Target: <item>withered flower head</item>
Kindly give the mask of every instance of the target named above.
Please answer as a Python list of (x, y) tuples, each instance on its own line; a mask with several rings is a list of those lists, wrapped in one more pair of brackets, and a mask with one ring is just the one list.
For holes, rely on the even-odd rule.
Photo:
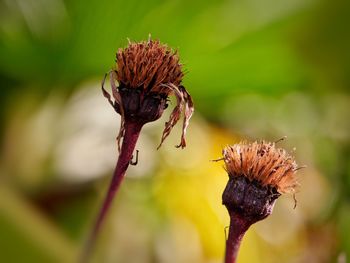
[(187, 127), (194, 110), (191, 97), (181, 83), (184, 76), (177, 52), (156, 40), (150, 40), (137, 43), (129, 42), (127, 48), (119, 49), (116, 55), (116, 69), (110, 72), (110, 78), (114, 103), (111, 99), (111, 97), (102, 86), (104, 95), (109, 101), (115, 109), (122, 117), (122, 123), (118, 138), (118, 143), (123, 136), (125, 121), (135, 122), (143, 124), (154, 121), (160, 118), (165, 108), (167, 108), (168, 96), (175, 95), (178, 103), (171, 113), (169, 121), (166, 122), (159, 148), (171, 130), (181, 117), (181, 113), (184, 113), (183, 127), (181, 141), (177, 147), (185, 148), (186, 144), (185, 137)]
[(225, 163), (225, 168), (229, 176), (229, 180), (222, 196), (222, 201), (229, 213), (230, 217), (230, 222), (229, 235), (226, 241), (226, 247), (225, 262), (229, 263), (236, 262), (236, 260), (241, 241), (245, 233), (252, 224), (265, 218), (271, 214), (276, 200), (282, 193), (294, 193), (298, 184), (295, 173), (299, 169), (293, 157), (289, 155), (286, 151), (280, 148), (276, 148), (275, 143), (262, 141), (250, 143), (244, 142), (223, 148), (223, 159)]
[(85, 247), (82, 256), (82, 262), (86, 261), (96, 240), (97, 236), (109, 210), (114, 197), (118, 190), (129, 166), (137, 164), (138, 149), (136, 152), (136, 161), (133, 161), (133, 153), (142, 128), (144, 124), (154, 121), (160, 118), (167, 106), (168, 96), (172, 95), (176, 96), (177, 104), (171, 113), (169, 121), (165, 123), (165, 126), (159, 148), (174, 126), (179, 120), (182, 113), (184, 113), (181, 141), (177, 147), (185, 148), (186, 144), (185, 137), (187, 127), (194, 110), (193, 103), (191, 97), (181, 83), (183, 76), (182, 68), (177, 53), (162, 44), (158, 41), (154, 41), (149, 38), (150, 40), (136, 43), (129, 42), (128, 46), (123, 49), (119, 49), (116, 55), (116, 69), (109, 72), (112, 91), (112, 97), (104, 88), (104, 84), (108, 74), (106, 74), (102, 82), (102, 92), (117, 113), (121, 114), (121, 127), (117, 138), (119, 154), (111, 182), (104, 201), (99, 212), (95, 223)]
[(283, 193), (294, 193), (298, 183), (295, 174), (298, 168), (294, 158), (281, 148), (276, 148), (275, 143), (266, 142), (265, 141), (249, 143), (244, 142), (231, 146), (227, 146), (223, 151), (223, 159), (225, 163), (225, 168), (229, 176), (229, 181), (223, 195), (223, 202), (228, 208), (239, 212), (250, 218), (253, 223), (260, 220), (271, 214), (275, 200)]

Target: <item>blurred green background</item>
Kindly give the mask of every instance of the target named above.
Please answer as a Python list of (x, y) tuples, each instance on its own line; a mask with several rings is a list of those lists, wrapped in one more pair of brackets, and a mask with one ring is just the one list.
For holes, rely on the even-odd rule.
[(140, 151), (139, 165), (130, 168), (98, 242), (92, 262), (159, 262), (170, 263), (223, 262), (225, 229), (230, 220), (220, 200), (227, 178), (221, 164), (208, 161), (220, 157), (222, 148), (243, 139), (261, 139), (276, 140), (286, 135), (289, 139), (279, 144), (290, 151), (294, 148), (297, 162), (309, 168), (299, 171), (300, 185), (296, 210), (292, 196), (284, 196), (279, 199), (272, 216), (253, 226), (244, 239), (238, 262), (335, 262), (344, 263), (350, 256), (350, 28), (350, 1), (292, 0), (171, 1), (55, 0), (0, 0), (0, 104), (0, 262), (75, 262), (104, 196), (117, 156), (115, 139), (121, 120), (100, 93), (100, 82), (105, 72), (114, 66), (115, 52), (127, 44), (127, 38), (137, 41), (147, 39), (148, 34), (178, 50), (187, 73), (183, 83), (194, 98), (196, 110), (188, 131), (188, 147), (182, 151), (173, 147), (180, 139), (180, 124), (171, 134), (160, 150), (156, 151), (167, 116), (145, 127), (137, 147)]

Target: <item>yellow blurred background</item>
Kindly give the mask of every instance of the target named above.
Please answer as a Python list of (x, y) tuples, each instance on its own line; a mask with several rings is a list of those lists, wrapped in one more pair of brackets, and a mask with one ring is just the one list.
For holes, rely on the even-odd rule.
[(156, 150), (169, 110), (160, 120), (146, 125), (136, 148), (140, 151), (138, 165), (130, 167), (93, 253), (92, 262), (119, 262), (210, 263), (223, 262), (225, 230), (229, 223), (227, 212), (221, 204), (221, 195), (228, 178), (221, 164), (209, 161), (220, 157), (223, 146), (245, 139), (266, 139), (274, 141), (284, 136), (289, 138), (279, 145), (295, 153), (298, 164), (308, 166), (298, 173), (301, 185), (296, 197), (298, 202), (295, 210), (292, 196), (281, 196), (271, 216), (251, 228), (244, 239), (238, 259), (240, 263), (249, 262), (274, 263), (343, 262), (350, 257), (350, 49), (350, 5), (348, 1), (294, 0), (271, 1), (245, 0), (190, 1), (180, 0), (165, 1), (61, 0), (0, 0), (0, 64), (1, 102), (0, 121), (0, 262), (75, 262), (108, 186), (118, 153), (115, 140), (121, 120), (101, 94), (100, 83), (105, 72), (114, 66), (115, 52), (127, 44), (127, 38), (137, 41), (146, 39), (149, 34), (178, 50), (186, 72), (184, 84), (194, 99), (195, 113), (188, 130), (188, 147), (182, 151), (173, 147), (180, 141), (181, 125), (175, 128), (160, 150)]

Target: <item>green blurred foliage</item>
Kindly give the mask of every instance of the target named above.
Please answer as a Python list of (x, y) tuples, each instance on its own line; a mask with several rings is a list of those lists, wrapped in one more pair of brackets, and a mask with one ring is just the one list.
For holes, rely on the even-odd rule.
[(0, 77), (2, 110), (0, 114), (0, 262), (71, 262), (77, 257), (107, 186), (116, 156), (114, 140), (120, 118), (113, 113), (99, 92), (99, 82), (105, 72), (114, 67), (115, 51), (127, 45), (127, 38), (137, 41), (147, 38), (149, 34), (179, 51), (186, 73), (184, 83), (195, 100), (196, 113), (189, 130), (189, 147), (183, 151), (173, 149), (180, 131), (175, 130), (161, 151), (155, 151), (165, 119), (146, 128), (140, 142), (140, 166), (131, 168), (100, 240), (94, 258), (95, 262), (221, 262), (224, 249), (224, 228), (229, 221), (220, 199), (226, 180), (225, 174), (220, 165), (207, 162), (218, 157), (223, 146), (243, 138), (275, 140), (287, 134), (289, 139), (283, 146), (291, 150), (295, 145), (298, 163), (309, 166), (300, 175), (301, 186), (297, 210), (292, 211), (293, 201), (291, 197), (281, 198), (271, 218), (253, 227), (244, 240), (239, 262), (337, 262), (337, 258), (350, 257), (350, 159), (350, 124), (349, 120), (350, 94), (350, 2), (310, 0), (167, 1), (151, 0), (146, 1), (18, 0), (1, 0), (0, 5)]

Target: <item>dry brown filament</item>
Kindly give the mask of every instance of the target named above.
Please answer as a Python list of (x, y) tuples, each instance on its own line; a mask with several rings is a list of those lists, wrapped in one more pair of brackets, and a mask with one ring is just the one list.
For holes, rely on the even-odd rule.
[(297, 186), (299, 185), (296, 178), (295, 174), (298, 169), (298, 167), (293, 157), (289, 155), (286, 151), (280, 148), (276, 148), (275, 143), (267, 142), (264, 141), (260, 142), (255, 141), (251, 143), (243, 142), (224, 148), (223, 152), (223, 156), (225, 164), (225, 167), (230, 176), (245, 176), (251, 181), (255, 180), (261, 183), (262, 186), (271, 186), (276, 188), (281, 193), (294, 193)]

